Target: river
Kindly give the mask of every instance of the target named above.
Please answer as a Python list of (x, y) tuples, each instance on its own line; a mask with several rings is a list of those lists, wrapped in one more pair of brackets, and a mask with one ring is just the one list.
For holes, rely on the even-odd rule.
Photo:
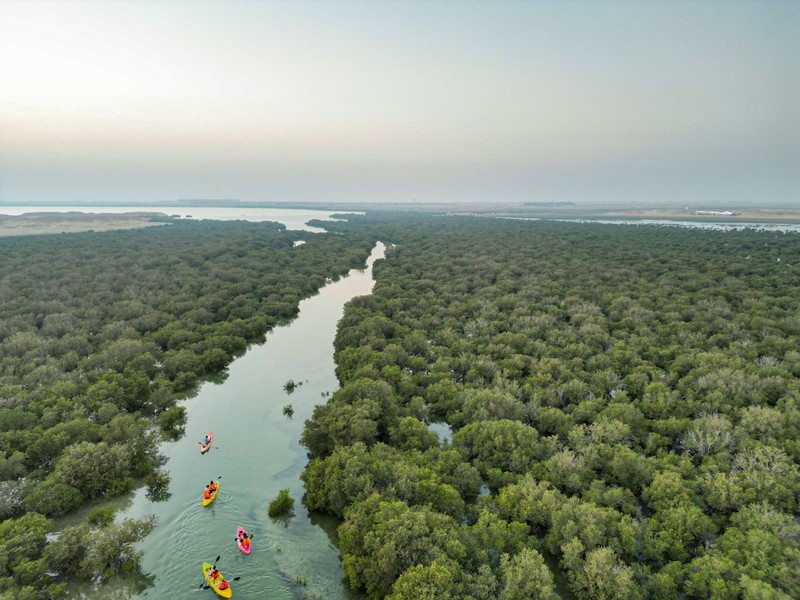
[[(337, 523), (333, 518), (309, 512), (302, 503), (303, 485), (299, 477), (307, 462), (306, 451), (298, 442), (305, 420), (311, 416), (314, 406), (325, 401), (323, 393), (337, 390), (332, 342), (346, 302), (356, 296), (369, 294), (373, 288), (372, 265), (385, 254), (385, 246), (379, 242), (371, 253), (365, 270), (353, 270), (345, 277), (322, 288), (317, 295), (302, 301), (298, 318), (269, 332), (264, 343), (254, 346), (229, 365), (227, 378), (220, 383), (204, 382), (196, 396), (184, 402), (187, 412), (186, 435), (177, 441), (164, 443), (160, 450), (169, 459), (164, 468), (171, 474), (170, 498), (163, 502), (150, 502), (143, 487), (125, 499), (117, 518), (156, 516), (159, 523), (138, 547), (144, 551), (143, 570), (152, 577), (152, 586), (140, 592), (139, 598), (214, 598), (214, 591), (197, 589), (202, 580), (201, 563), (222, 556), (218, 566), (227, 578), (242, 577), (231, 585), (235, 597), (280, 599), (304, 597), (332, 599), (354, 597), (342, 580), (338, 548), (332, 543)], [(115, 581), (96, 590), (79, 590), (79, 595), (86, 598), (129, 598), (139, 581)], [(267, 513), (267, 503), (286, 487), (295, 501), (295, 516), (285, 521), (271, 519)], [(253, 551), (248, 557), (240, 553), (234, 541), (237, 524), (253, 534)], [(200, 498), (204, 485), (222, 475), (219, 497), (207, 508), (201, 506)], [(200, 455), (198, 441), (210, 429), (214, 431), (214, 447), (205, 455)], [(304, 383), (289, 395), (282, 387), (289, 378)], [(291, 404), (295, 412), (291, 420), (281, 412), (285, 404)]]

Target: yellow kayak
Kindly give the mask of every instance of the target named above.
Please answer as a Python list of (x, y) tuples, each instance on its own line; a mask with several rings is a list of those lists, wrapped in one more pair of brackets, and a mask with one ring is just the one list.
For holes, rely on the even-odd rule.
[(216, 488), (209, 499), (202, 498), (202, 502), (203, 506), (207, 506), (213, 502), (219, 492), (220, 488), (220, 483), (221, 482), (218, 481), (214, 482), (216, 484)]
[(218, 588), (218, 584), (222, 582), (223, 578), (221, 572), (215, 580), (212, 580), (209, 575), (212, 568), (212, 564), (205, 562), (207, 563), (203, 563), (203, 574), (209, 586), (219, 595), (225, 598), (232, 598), (232, 590), (229, 586), (227, 589), (221, 590)]

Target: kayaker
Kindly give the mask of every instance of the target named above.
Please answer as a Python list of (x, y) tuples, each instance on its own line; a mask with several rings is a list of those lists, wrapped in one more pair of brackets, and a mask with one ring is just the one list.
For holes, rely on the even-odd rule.
[(212, 480), (207, 487), (212, 493), (217, 489), (217, 485), (215, 484), (213, 480)]
[(213, 581), (220, 577), (220, 572), (215, 568), (217, 567), (213, 566), (209, 573), (209, 578)]
[(249, 548), (250, 544), (250, 539), (247, 533), (243, 531), (240, 540), (242, 547), (246, 549)]
[(203, 498), (207, 500), (212, 498), (212, 493), (208, 486), (207, 485), (203, 493)]
[(204, 438), (203, 444), (206, 445), (208, 445), (210, 442), (211, 440), (207, 433)]
[(227, 580), (223, 579), (217, 586), (219, 590), (224, 590), (229, 588), (229, 584)]

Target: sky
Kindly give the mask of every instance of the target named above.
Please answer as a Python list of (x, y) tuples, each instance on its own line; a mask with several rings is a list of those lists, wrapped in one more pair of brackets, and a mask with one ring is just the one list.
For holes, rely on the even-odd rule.
[(186, 198), (226, 198), (271, 202), (570, 202), (585, 204), (663, 206), (800, 206), (800, 2), (740, 1), (603, 2), (539, 1), (314, 2), (164, 1), (22, 2), (0, 1), (0, 202), (158, 202)]

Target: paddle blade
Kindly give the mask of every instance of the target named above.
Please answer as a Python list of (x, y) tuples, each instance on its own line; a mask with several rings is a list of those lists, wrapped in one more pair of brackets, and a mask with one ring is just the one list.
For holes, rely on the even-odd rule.
[(215, 560), (214, 563), (215, 564), (221, 559), (221, 555), (218, 555)]
[(238, 576), (234, 578), (230, 581), (237, 581), (241, 579), (242, 578)]

